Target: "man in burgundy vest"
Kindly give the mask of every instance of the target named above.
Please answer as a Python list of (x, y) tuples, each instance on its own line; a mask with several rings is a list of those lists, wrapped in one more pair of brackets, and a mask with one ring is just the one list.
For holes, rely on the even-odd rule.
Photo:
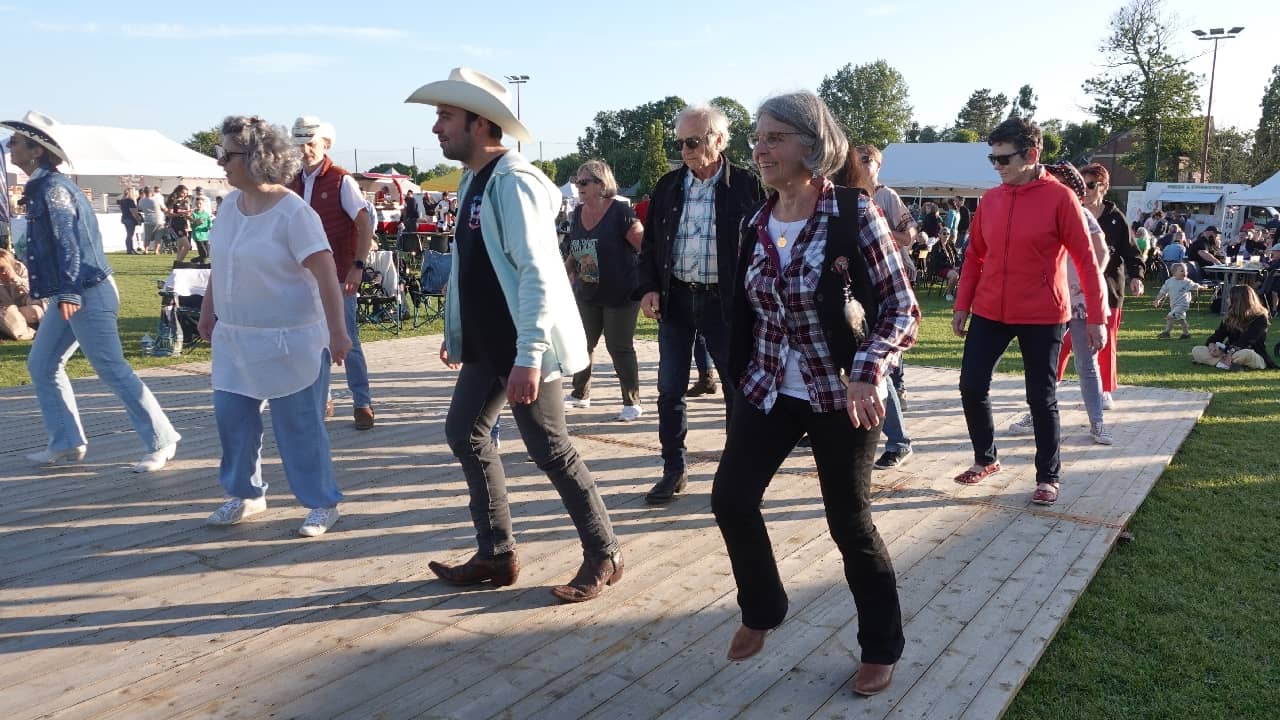
[[(332, 125), (310, 116), (297, 118), (293, 128), (293, 138), (303, 154), (303, 167), (299, 175), (290, 183), (290, 188), (312, 207), (320, 217), (331, 247), (339, 281), (343, 288), (347, 332), (353, 344), (345, 362), (347, 382), (352, 395), (354, 424), (357, 430), (368, 430), (374, 426), (374, 414), (371, 403), (367, 365), (360, 343), (356, 318), (356, 299), (373, 236), (373, 223), (360, 188), (347, 171), (333, 163), (327, 154), (333, 143), (335, 135)], [(333, 403), (330, 397), (326, 407), (326, 417), (333, 415)]]

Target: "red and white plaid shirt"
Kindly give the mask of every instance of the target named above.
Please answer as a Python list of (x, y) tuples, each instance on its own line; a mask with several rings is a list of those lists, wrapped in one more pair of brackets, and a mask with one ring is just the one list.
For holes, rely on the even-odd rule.
[[(840, 214), (832, 182), (826, 181), (812, 215), (794, 244), (788, 264), (780, 273), (775, 259), (762, 243), (756, 243), (746, 271), (745, 284), (747, 299), (756, 315), (754, 348), (741, 381), (742, 394), (754, 406), (768, 413), (776, 401), (790, 352), (801, 352), (800, 367), (808, 388), (811, 408), (816, 412), (833, 412), (847, 407), (847, 392), (839, 364), (831, 356), (820, 320), (815, 295), (823, 269), (829, 218)], [(853, 358), (850, 381), (878, 385), (899, 354), (914, 344), (921, 313), (886, 220), (874, 203), (867, 203), (867, 220), (857, 238), (865, 257), (875, 295), (880, 298), (877, 323)], [(777, 197), (776, 192), (750, 220), (748, 225), (767, 237), (767, 224)]]

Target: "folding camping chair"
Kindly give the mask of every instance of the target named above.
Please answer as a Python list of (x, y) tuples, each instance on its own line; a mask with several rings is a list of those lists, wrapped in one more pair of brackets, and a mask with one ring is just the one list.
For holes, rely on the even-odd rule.
[(406, 287), (413, 310), (413, 328), (442, 319), (444, 315), (445, 291), (451, 267), (451, 258), (449, 254), (426, 249), (423, 256), (420, 276), (406, 281)]

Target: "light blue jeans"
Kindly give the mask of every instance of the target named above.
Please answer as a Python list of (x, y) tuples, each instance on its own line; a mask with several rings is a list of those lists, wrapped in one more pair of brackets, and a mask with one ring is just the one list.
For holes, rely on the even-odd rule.
[(147, 454), (178, 442), (181, 438), (171, 424), (154, 396), (133, 370), (124, 357), (118, 329), (119, 297), (113, 277), (81, 292), (82, 305), (69, 321), (64, 320), (57, 303), (53, 303), (40, 324), (29, 355), (27, 364), (48, 436), (48, 449), (54, 453), (87, 444), (73, 389), (65, 370), (66, 363), (79, 346), (101, 380), (124, 404), (130, 423), (141, 439)]
[(1067, 328), (1071, 335), (1074, 366), (1078, 374), (1082, 397), (1090, 423), (1101, 424), (1104, 418), (1102, 403), (1102, 384), (1097, 354), (1089, 351), (1089, 344), (1086, 320), (1072, 318)]
[(227, 496), (245, 499), (263, 497), (268, 487), (261, 474), (261, 452), (263, 433), (262, 411), (268, 404), (271, 409), (273, 431), (288, 483), (299, 503), (310, 509), (335, 507), (343, 498), (336, 484), (328, 435), (324, 425), (325, 388), (329, 385), (330, 363), (328, 350), (323, 350), (320, 374), (312, 385), (291, 395), (265, 401), (229, 392), (215, 390), (213, 400), (215, 418), (223, 451), (219, 472), (219, 479)]
[(884, 429), (887, 451), (898, 452), (910, 449), (911, 441), (905, 430), (905, 425), (899, 396), (892, 382), (890, 381), (886, 401), (886, 414), (884, 420)]
[[(367, 364), (359, 338), (357, 318), (357, 296), (344, 296), (344, 317), (347, 332), (353, 344), (344, 361), (348, 387), (352, 395), (353, 408), (371, 408), (371, 397)], [(325, 401), (331, 398), (327, 379), (324, 386)]]

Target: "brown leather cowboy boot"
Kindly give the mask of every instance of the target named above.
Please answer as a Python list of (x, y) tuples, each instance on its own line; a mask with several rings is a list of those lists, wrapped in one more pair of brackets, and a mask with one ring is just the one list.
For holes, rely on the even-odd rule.
[(586, 558), (574, 578), (566, 585), (553, 587), (551, 591), (555, 596), (565, 602), (582, 602), (590, 600), (600, 595), (606, 585), (613, 585), (622, 578), (624, 565), (620, 550), (598, 560)]
[(467, 586), (489, 582), (496, 586), (514, 585), (518, 578), (520, 569), (517, 555), (512, 551), (489, 558), (476, 554), (464, 564), (452, 566), (434, 561), (429, 562), (429, 568), (439, 577), (452, 585)]

